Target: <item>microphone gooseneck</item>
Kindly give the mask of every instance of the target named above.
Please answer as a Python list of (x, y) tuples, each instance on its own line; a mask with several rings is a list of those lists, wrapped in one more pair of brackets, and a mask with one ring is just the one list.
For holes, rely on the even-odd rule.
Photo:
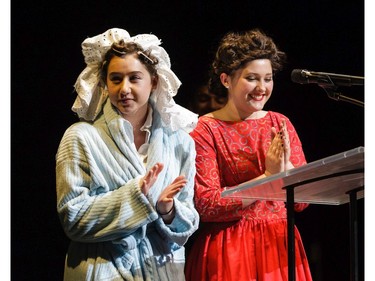
[(364, 77), (356, 76), (352, 76), (339, 74), (320, 72), (315, 72), (307, 70), (299, 69), (294, 69), (291, 73), (291, 80), (296, 83), (303, 84), (316, 84), (324, 89), (330, 98), (338, 101), (339, 100), (345, 101), (359, 106), (364, 107), (364, 102), (345, 96), (340, 93), (336, 91), (339, 86), (344, 86), (349, 87), (355, 85), (364, 85)]
[(294, 69), (291, 74), (291, 80), (296, 83), (303, 84), (317, 84), (323, 87), (331, 87), (346, 86), (348, 87), (356, 85), (364, 85), (364, 77), (339, 74), (322, 72), (317, 72), (301, 69)]

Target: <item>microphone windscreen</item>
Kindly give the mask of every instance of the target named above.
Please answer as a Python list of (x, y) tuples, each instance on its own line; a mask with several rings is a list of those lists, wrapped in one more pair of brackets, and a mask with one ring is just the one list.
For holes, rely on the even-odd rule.
[(302, 70), (300, 69), (294, 69), (291, 73), (291, 79), (293, 82), (302, 84), (306, 83), (306, 76), (305, 78), (302, 74)]

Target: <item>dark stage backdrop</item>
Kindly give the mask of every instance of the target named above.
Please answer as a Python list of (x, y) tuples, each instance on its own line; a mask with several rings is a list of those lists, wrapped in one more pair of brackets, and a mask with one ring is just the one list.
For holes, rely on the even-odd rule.
[[(358, 106), (330, 99), (324, 91), (316, 85), (301, 85), (291, 82), (290, 76), (291, 70), (304, 68), (309, 70), (359, 76), (364, 76), (364, 1), (353, 0), (247, 1), (209, 1), (197, 0), (181, 1), (67, 0), (48, 1), (44, 0), (28, 1), (14, 0), (11, 4), (11, 270), (12, 280), (62, 280), (65, 254), (68, 243), (58, 219), (56, 211), (55, 178), (55, 154), (60, 140), (66, 128), (77, 120), (70, 108), (76, 96), (73, 90), (74, 81), (85, 66), (81, 50), (81, 43), (84, 39), (101, 33), (112, 27), (124, 28), (132, 35), (143, 33), (153, 33), (163, 40), (162, 45), (170, 55), (173, 69), (183, 83), (176, 99), (179, 104), (186, 105), (194, 85), (207, 70), (220, 37), (226, 32), (259, 27), (269, 34), (288, 55), (288, 65), (276, 78), (274, 93), (266, 108), (286, 114), (294, 124), (303, 143), (306, 156), (309, 162), (364, 145), (364, 109)], [(296, 222), (303, 238), (315, 281), (332, 280), (349, 280), (349, 205), (337, 206), (312, 205), (305, 211), (297, 215)], [(363, 278), (363, 257), (364, 199), (359, 201), (360, 267), (360, 277)], [(364, 100), (364, 86), (340, 88), (343, 94), (360, 100)]]

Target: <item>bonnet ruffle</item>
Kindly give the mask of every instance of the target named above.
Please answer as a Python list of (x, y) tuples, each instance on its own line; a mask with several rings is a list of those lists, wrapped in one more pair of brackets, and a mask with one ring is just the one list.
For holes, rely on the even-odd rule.
[(181, 82), (171, 69), (171, 65), (169, 56), (163, 47), (160, 46), (161, 42), (154, 34), (142, 34), (131, 37), (127, 31), (119, 28), (112, 28), (101, 34), (84, 40), (82, 44), (82, 52), (87, 66), (81, 73), (77, 79), (74, 87), (78, 95), (71, 109), (77, 113), (79, 117), (92, 122), (98, 115), (102, 109), (102, 106), (108, 95), (106, 87), (100, 79), (101, 72), (101, 68), (105, 55), (114, 42), (118, 42), (122, 39), (126, 42), (134, 42), (140, 45), (144, 50), (149, 52), (158, 59), (158, 63), (156, 67), (158, 78), (158, 84), (150, 98), (161, 115), (164, 126), (168, 126), (173, 130), (177, 130), (181, 128), (188, 132), (192, 131), (196, 126), (198, 115), (175, 103), (173, 98), (181, 85)]

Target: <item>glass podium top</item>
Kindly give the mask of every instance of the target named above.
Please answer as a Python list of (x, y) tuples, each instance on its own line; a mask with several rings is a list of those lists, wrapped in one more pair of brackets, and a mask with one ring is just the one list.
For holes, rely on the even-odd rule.
[(258, 180), (245, 182), (234, 188), (225, 190), (221, 194), (222, 197), (233, 198), (242, 198), (266, 200), (286, 201), (286, 188), (294, 188), (294, 201), (316, 204), (337, 205), (348, 203), (350, 199), (348, 192), (357, 189), (357, 199), (364, 198), (364, 147), (358, 147), (350, 150), (315, 161), (302, 166)]

